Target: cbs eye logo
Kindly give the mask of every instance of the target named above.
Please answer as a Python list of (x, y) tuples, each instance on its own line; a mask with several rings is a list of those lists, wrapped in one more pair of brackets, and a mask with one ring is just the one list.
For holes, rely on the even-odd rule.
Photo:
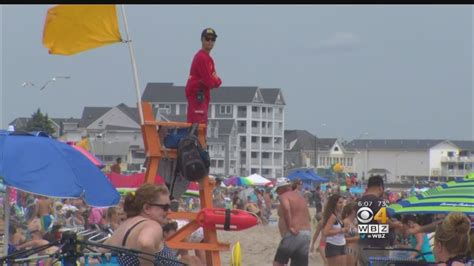
[(372, 210), (368, 207), (361, 207), (363, 208), (359, 208), (357, 212), (357, 220), (361, 223), (366, 223), (370, 222), (373, 218), (373, 214)]
[(386, 207), (382, 207), (374, 216), (373, 211), (368, 207), (362, 207), (358, 209), (357, 214), (357, 220), (361, 223), (368, 223), (373, 220), (378, 221), (383, 224), (385, 224), (386, 223), (388, 219), (386, 211)]

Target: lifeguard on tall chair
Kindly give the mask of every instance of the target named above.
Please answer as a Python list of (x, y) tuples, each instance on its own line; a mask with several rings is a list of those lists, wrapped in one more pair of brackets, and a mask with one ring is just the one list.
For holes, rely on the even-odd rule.
[(195, 55), (192, 62), (190, 72), (185, 91), (188, 104), (187, 113), (187, 123), (202, 123), (207, 124), (208, 118), (208, 111), (210, 100), (210, 90), (220, 87), (222, 81), (216, 72), (215, 65), (210, 53), (214, 46), (217, 36), (216, 32), (211, 28), (205, 28), (201, 34), (201, 39), (202, 47)]

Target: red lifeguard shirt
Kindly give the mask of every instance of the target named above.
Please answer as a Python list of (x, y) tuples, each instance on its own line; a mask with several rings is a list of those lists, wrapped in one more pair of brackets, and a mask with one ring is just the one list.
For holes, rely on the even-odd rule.
[[(208, 117), (208, 110), (210, 99), (210, 90), (219, 87), (222, 83), (221, 79), (217, 76), (213, 59), (212, 58), (209, 53), (201, 49), (196, 54), (193, 59), (191, 66), (190, 73), (186, 86), (186, 95), (188, 103), (187, 116), (187, 122), (192, 123), (207, 123)], [(202, 102), (198, 102), (197, 97), (197, 92), (201, 90), (204, 92), (204, 99)]]

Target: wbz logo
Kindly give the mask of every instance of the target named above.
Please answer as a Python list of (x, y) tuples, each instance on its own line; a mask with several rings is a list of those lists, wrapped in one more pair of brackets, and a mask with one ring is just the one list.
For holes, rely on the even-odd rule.
[(384, 234), (389, 233), (389, 228), (388, 224), (359, 224), (358, 227), (358, 233), (361, 234), (368, 234), (366, 233), (373, 234)]
[[(358, 227), (358, 234), (364, 235), (368, 238), (385, 238), (385, 234), (389, 234), (389, 225), (385, 223), (387, 223), (388, 218), (386, 214), (386, 207), (383, 207), (374, 215), (371, 209), (367, 207), (363, 207), (358, 209), (357, 213)], [(372, 221), (380, 222), (375, 224), (368, 224)]]

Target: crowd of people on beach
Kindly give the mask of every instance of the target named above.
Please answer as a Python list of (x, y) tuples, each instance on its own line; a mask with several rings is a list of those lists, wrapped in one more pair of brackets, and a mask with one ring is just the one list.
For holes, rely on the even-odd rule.
[[(363, 194), (353, 194), (347, 191), (342, 192), (339, 183), (326, 184), (323, 190), (319, 184), (312, 189), (303, 188), (303, 182), (296, 180), (292, 181), (285, 179), (279, 180), (274, 187), (225, 187), (221, 185), (223, 180), (217, 178), (213, 196), (213, 207), (245, 210), (255, 214), (263, 226), (268, 226), (272, 222), (278, 225), (281, 240), (276, 250), (273, 265), (308, 265), (309, 253), (316, 253), (320, 255), (324, 265), (368, 265), (368, 256), (383, 256), (383, 250), (366, 250), (372, 247), (402, 247), (413, 248), (419, 252), (404, 253), (405, 258), (418, 259), (423, 258), (428, 265), (467, 265), (474, 254), (473, 235), (471, 225), (474, 217), (459, 213), (392, 216), (388, 219), (389, 231), (385, 239), (373, 239), (361, 238), (358, 232), (357, 211), (361, 202), (388, 202), (388, 194), (381, 176), (371, 176)], [(94, 229), (109, 230), (110, 234), (105, 239), (104, 244), (140, 250), (157, 256), (140, 255), (122, 255), (117, 257), (117, 261), (122, 265), (145, 265), (153, 260), (159, 265), (178, 265), (183, 262), (193, 265), (205, 265), (206, 257), (204, 251), (196, 250), (192, 253), (185, 250), (174, 250), (166, 246), (165, 240), (187, 224), (187, 220), (171, 220), (166, 217), (172, 211), (199, 210), (199, 197), (182, 197), (178, 200), (170, 200), (169, 190), (164, 186), (144, 184), (134, 192), (125, 195), (118, 206), (106, 208), (94, 208), (87, 206), (82, 199), (68, 199), (56, 200), (17, 191), (16, 204), (12, 206), (9, 246), (10, 252), (42, 246), (56, 240), (60, 231)], [(199, 243), (205, 238), (201, 227), (190, 236), (188, 241)], [(51, 254), (57, 251), (58, 247), (53, 247), (43, 251), (38, 255)], [(51, 260), (44, 260), (44, 265), (51, 265)], [(275, 208), (277, 216), (272, 217), (272, 212)], [(373, 213), (377, 212), (379, 208), (373, 207)], [(407, 196), (405, 193), (399, 200)]]
[[(335, 266), (346, 265), (350, 266), (359, 265), (369, 265), (369, 256), (388, 257), (388, 252), (384, 248), (392, 248), (400, 250), (397, 258), (406, 260), (418, 265), (473, 265), (474, 247), (474, 231), (471, 227), (474, 217), (454, 212), (447, 214), (434, 215), (430, 214), (406, 215), (389, 217), (387, 222), (389, 227), (388, 232), (383, 239), (373, 239), (359, 236), (357, 213), (360, 206), (370, 206), (374, 214), (389, 202), (382, 176), (373, 176), (369, 178), (364, 194), (358, 195), (342, 193), (338, 188), (324, 192), (318, 186), (314, 191), (313, 204), (316, 209), (315, 217), (309, 217), (304, 195), (295, 185), (288, 182), (281, 182), (276, 186), (280, 204), (278, 209), (279, 221), (279, 227), (282, 239), (277, 249), (273, 266), (292, 265), (308, 265), (308, 244), (310, 252), (319, 252), (324, 265)], [(314, 231), (310, 240), (309, 235), (311, 229), (309, 221), (313, 221)], [(408, 248), (412, 251), (403, 251), (402, 248)], [(408, 195), (404, 194), (400, 200)]]

